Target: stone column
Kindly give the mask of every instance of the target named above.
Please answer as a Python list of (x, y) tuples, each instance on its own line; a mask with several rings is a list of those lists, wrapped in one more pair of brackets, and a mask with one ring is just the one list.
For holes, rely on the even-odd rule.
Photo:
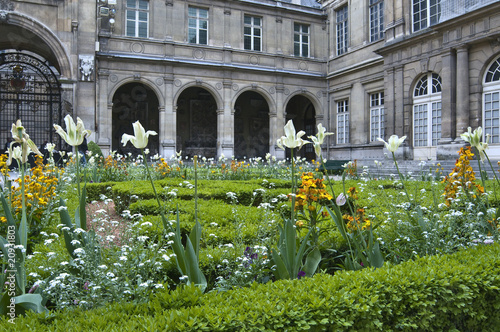
[(112, 108), (113, 104), (111, 103), (108, 104), (108, 83), (109, 71), (104, 69), (98, 71), (98, 83), (99, 85), (97, 97), (97, 123), (98, 127), (96, 131), (97, 133), (97, 143), (100, 147), (102, 151), (105, 156), (109, 155), (111, 149), (112, 123)]
[(456, 55), (453, 50), (447, 50), (442, 55), (442, 71), (441, 75), (442, 83), (441, 101), (442, 99), (441, 116), (441, 138), (438, 142), (436, 153), (436, 158), (439, 160), (455, 159), (457, 149), (453, 142), (456, 135), (456, 99), (457, 77), (457, 66)]
[(406, 135), (404, 125), (405, 96), (404, 85), (404, 75), (403, 66), (398, 66), (400, 67), (395, 68), (393, 73), (394, 77), (394, 83), (393, 91), (394, 95), (393, 122), (393, 132), (391, 133), (386, 131), (387, 136), (394, 134), (401, 136)]
[(455, 80), (453, 79), (455, 74), (455, 58), (449, 49), (445, 54), (442, 55), (442, 70), (441, 74), (442, 84), (441, 101), (442, 99), (441, 124), (441, 138), (438, 144), (447, 144), (451, 142), (454, 135), (455, 129), (454, 117), (456, 113), (455, 110), (456, 105), (455, 102), (455, 95), (454, 91), (455, 87)]
[(456, 134), (455, 141), (457, 142), (463, 143), (460, 134), (466, 131), (469, 125), (469, 103), (470, 99), (469, 94), (469, 62), (468, 49), (465, 45), (457, 49), (457, 93), (456, 116)]
[(349, 141), (351, 145), (365, 144), (367, 136), (365, 130), (366, 112), (364, 95), (365, 95), (363, 86), (358, 82), (353, 84), (351, 91), (349, 110), (350, 115), (349, 127)]
[[(407, 136), (407, 139), (404, 141), (402, 149), (398, 149), (395, 154), (397, 159), (409, 159), (413, 158), (411, 149), (412, 143), (412, 138), (411, 134), (412, 130), (411, 121), (411, 112), (412, 110), (411, 105), (407, 105), (405, 101), (404, 66), (399, 66), (392, 69), (393, 79), (393, 91), (394, 99), (392, 104), (393, 108), (391, 116), (392, 118), (392, 132), (385, 130), (386, 141), (391, 135), (395, 134), (400, 137)], [(391, 154), (384, 147), (384, 151), (390, 156)]]
[(164, 106), (160, 110), (160, 135), (161, 153), (163, 157), (168, 158), (176, 154), (176, 112), (174, 111), (175, 107), (173, 103), (174, 102), (173, 93), (173, 75), (168, 75), (163, 78), (164, 86)]
[(233, 85), (231, 80), (223, 80), (223, 109), (218, 111), (218, 129), (220, 125), (220, 129), (218, 131), (218, 142), (221, 142), (218, 146), (217, 157), (224, 153), (224, 156), (229, 158), (234, 155), (234, 116), (235, 110), (231, 107), (232, 87)]
[[(384, 97), (385, 101), (384, 105), (385, 109), (385, 120), (384, 124), (385, 128), (385, 133), (387, 137), (395, 133), (395, 108), (396, 110), (395, 101), (395, 92), (394, 83), (395, 79), (394, 74), (394, 68), (388, 68), (385, 74), (384, 87), (385, 85)], [(385, 139), (385, 137), (382, 138)]]
[[(272, 142), (274, 147), (275, 155), (277, 160), (281, 160), (285, 159), (285, 151), (282, 149), (277, 147), (276, 143), (277, 139), (284, 135), (284, 127), (286, 123), (286, 119), (285, 108), (283, 104), (283, 96), (285, 88), (281, 83), (276, 86), (276, 114), (275, 123), (269, 123), (274, 126), (270, 128), (271, 132), (270, 133), (270, 137), (273, 137)], [(270, 116), (270, 121), (274, 118)]]
[(226, 158), (230, 158), (233, 155), (232, 150), (226, 151), (224, 141), (225, 143), (225, 112), (224, 108), (216, 110), (217, 116), (217, 157), (219, 157), (223, 154)]

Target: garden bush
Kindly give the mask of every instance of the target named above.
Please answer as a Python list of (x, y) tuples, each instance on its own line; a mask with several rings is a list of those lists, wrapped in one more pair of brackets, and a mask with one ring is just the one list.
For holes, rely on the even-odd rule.
[(18, 317), (13, 327), (4, 317), (1, 322), (6, 331), (18, 331), (22, 329), (61, 331), (75, 328), (111, 331), (158, 330), (181, 331), (365, 331), (443, 331), (495, 331), (500, 324), (500, 245), (492, 244), (460, 251), (451, 255), (428, 256), (394, 266), (387, 263), (383, 268), (339, 272), (334, 275), (320, 274), (301, 280), (286, 280), (263, 284), (254, 284), (249, 288), (236, 289), (225, 292), (213, 292), (203, 295), (198, 287), (186, 286), (173, 291), (160, 291), (150, 297), (148, 301), (139, 304), (119, 303), (88, 311), (77, 309), (70, 312), (54, 312), (47, 314), (28, 313), (26, 317)]

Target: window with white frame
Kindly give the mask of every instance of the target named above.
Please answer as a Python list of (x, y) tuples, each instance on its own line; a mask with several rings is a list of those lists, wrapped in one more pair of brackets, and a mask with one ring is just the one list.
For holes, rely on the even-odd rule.
[(248, 15), (244, 15), (244, 50), (262, 51), (262, 17), (256, 17)]
[(294, 23), (294, 55), (302, 57), (309, 57), (309, 53), (310, 45), (309, 47), (310, 39), (310, 26), (305, 24)]
[(337, 55), (341, 55), (347, 52), (348, 48), (348, 6), (345, 6), (340, 9), (336, 11), (336, 24), (337, 46)]
[(369, 12), (370, 34), (370, 41), (373, 42), (384, 38), (384, 0), (369, 0)]
[(483, 90), (483, 134), (491, 136), (490, 137), (489, 143), (500, 143), (500, 58), (497, 58), (490, 66), (485, 74)]
[(385, 93), (381, 92), (370, 94), (370, 141), (377, 141), (377, 138), (384, 138), (385, 131), (384, 120), (384, 115), (385, 111), (384, 106), (384, 94)]
[(188, 6), (188, 39), (189, 43), (207, 45), (208, 43), (208, 9)]
[(413, 141), (414, 147), (436, 146), (441, 136), (441, 79), (439, 75), (434, 73), (428, 73), (421, 77), (415, 87), (413, 95)]
[(413, 31), (416, 32), (438, 23), (440, 18), (441, 12), (441, 0), (412, 0)]
[(344, 144), (349, 143), (349, 106), (348, 99), (344, 99), (346, 100), (341, 100), (336, 103), (337, 107), (337, 144)]
[(127, 0), (126, 5), (126, 36), (134, 37), (147, 38), (148, 36), (149, 14), (149, 1), (145, 0)]

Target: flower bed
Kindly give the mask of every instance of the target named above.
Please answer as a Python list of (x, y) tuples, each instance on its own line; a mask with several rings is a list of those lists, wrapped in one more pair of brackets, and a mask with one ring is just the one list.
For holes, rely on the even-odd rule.
[[(3, 266), (0, 280), (6, 287), (0, 299), (0, 313), (7, 314), (6, 324), (16, 323), (64, 330), (70, 322), (57, 317), (91, 317), (84, 326), (130, 322), (129, 327), (150, 326), (154, 329), (188, 330), (309, 330), (484, 329), (499, 320), (484, 309), (498, 306), (498, 244), (486, 245), (498, 241), (500, 212), (495, 194), (499, 181), (476, 178), (470, 166), (473, 156), (470, 147), (461, 149), (455, 169), (441, 180), (428, 176), (429, 181), (418, 181), (399, 172), (399, 179), (371, 180), (370, 174), (358, 175), (355, 162), (349, 165), (342, 180), (334, 181), (321, 173), (321, 163), (309, 163), (293, 157), (293, 150), (307, 144), (289, 121), (277, 145), (292, 148), (291, 163), (276, 162), (270, 157), (245, 161), (204, 160), (195, 156), (189, 164), (176, 155), (169, 162), (158, 156), (148, 157), (146, 150), (148, 133), (138, 123), (134, 124), (134, 135), (125, 135), (124, 144), (131, 142), (142, 152), (138, 157), (113, 155), (103, 158), (89, 154), (87, 165), (81, 165), (78, 153), (68, 156), (63, 172), (52, 162), (31, 170), (25, 166), (26, 155), (33, 146), (19, 120), (11, 132), (20, 149), (9, 147), (9, 157), (18, 159), (21, 175), (18, 189), (7, 186), (0, 196), (2, 224), (0, 243)], [(68, 131), (82, 136), (65, 138), (75, 149), (86, 132), (80, 120), (77, 125), (66, 119)], [(319, 125), (317, 136), (310, 137), (319, 157), (326, 129)], [(386, 145), (397, 165), (394, 153), (405, 138), (392, 137)], [(482, 159), (487, 159), (484, 146), (475, 138)], [(89, 211), (88, 204), (104, 208)]]

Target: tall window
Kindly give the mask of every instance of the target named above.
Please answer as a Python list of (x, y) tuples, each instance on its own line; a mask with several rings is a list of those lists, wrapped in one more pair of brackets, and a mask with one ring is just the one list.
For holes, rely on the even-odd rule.
[(347, 52), (348, 43), (347, 34), (347, 6), (345, 6), (338, 10), (337, 11), (337, 55), (339, 55), (343, 54)]
[(483, 91), (483, 126), (485, 135), (490, 135), (490, 143), (500, 143), (500, 58), (497, 58), (489, 68), (485, 75)]
[(440, 18), (441, 12), (441, 8), (440, 4), (441, 0), (413, 0), (412, 12), (413, 18), (413, 31), (415, 32), (423, 29), (438, 23)]
[(441, 80), (440, 76), (434, 73), (430, 73), (421, 77), (416, 86), (414, 92), (413, 119), (413, 130), (414, 146), (416, 147), (427, 146), (436, 146), (441, 136)]
[(370, 95), (370, 141), (376, 141), (378, 137), (384, 138), (385, 131), (384, 122), (384, 115), (385, 111), (384, 106), (384, 95), (383, 91), (378, 93), (374, 93)]
[(310, 29), (309, 25), (294, 23), (294, 56), (309, 57), (309, 52), (310, 46), (309, 48), (310, 36)]
[(245, 15), (244, 18), (244, 50), (262, 51), (262, 17), (256, 17)]
[(188, 37), (189, 43), (207, 45), (208, 41), (208, 10), (206, 9), (188, 6)]
[(348, 101), (347, 99), (341, 100), (337, 102), (337, 144), (342, 144), (349, 143), (349, 108)]
[(126, 5), (126, 36), (135, 37), (147, 38), (148, 36), (149, 7), (149, 1), (145, 0), (127, 0)]
[(369, 6), (370, 24), (370, 41), (373, 42), (384, 38), (384, 0), (370, 0)]

